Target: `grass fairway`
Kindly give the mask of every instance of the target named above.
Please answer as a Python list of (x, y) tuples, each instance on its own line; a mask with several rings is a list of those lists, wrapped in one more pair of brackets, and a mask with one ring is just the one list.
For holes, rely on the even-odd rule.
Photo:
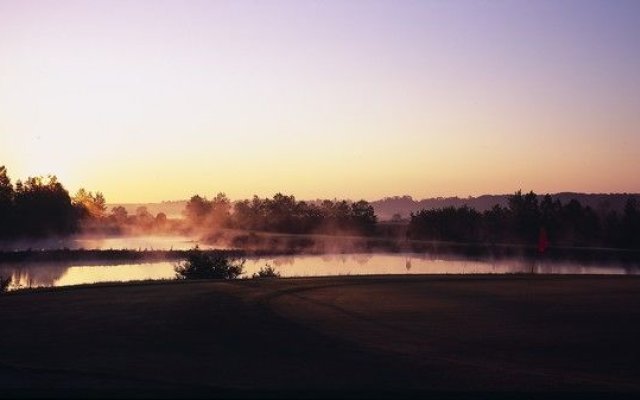
[(446, 391), (532, 392), (561, 391), (640, 391), (640, 277), (495, 275), (491, 276), (387, 276), (159, 283), (67, 288), (8, 294), (0, 298), (0, 396), (136, 396), (140, 397), (249, 396), (389, 396)]

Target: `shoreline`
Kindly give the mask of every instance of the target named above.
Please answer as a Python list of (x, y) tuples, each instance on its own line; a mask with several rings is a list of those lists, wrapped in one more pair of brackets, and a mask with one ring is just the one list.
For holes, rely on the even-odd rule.
[(249, 277), (233, 279), (155, 279), (124, 281), (108, 281), (58, 286), (46, 286), (16, 289), (5, 292), (3, 296), (24, 295), (38, 293), (71, 291), (76, 290), (109, 288), (126, 287), (138, 287), (157, 286), (182, 285), (212, 283), (225, 283), (234, 284), (238, 282), (272, 282), (276, 280), (301, 282), (308, 281), (318, 283), (324, 281), (370, 279), (374, 280), (385, 279), (392, 281), (407, 279), (424, 279), (450, 281), (468, 281), (493, 279), (518, 280), (549, 280), (609, 278), (624, 279), (624, 278), (640, 280), (640, 275), (621, 274), (617, 275), (589, 274), (553, 274), (516, 272), (514, 273), (451, 273), (417, 274), (374, 274), (340, 275), (294, 276), (271, 278), (253, 278)]
[[(640, 263), (640, 250), (594, 247), (549, 247), (544, 253), (540, 253), (535, 246), (512, 244), (484, 244), (428, 241), (394, 241), (371, 238), (350, 239), (346, 236), (346, 242), (328, 249), (308, 248), (294, 248), (282, 249), (277, 246), (257, 248), (200, 249), (204, 252), (222, 254), (234, 257), (291, 256), (334, 254), (397, 254), (401, 253), (430, 254), (447, 259), (454, 259), (461, 257), (474, 259), (479, 261), (486, 260), (515, 258), (577, 261), (589, 263), (605, 262)], [(132, 261), (141, 260), (145, 262), (178, 260), (185, 258), (190, 250), (116, 249), (60, 249), (0, 250), (0, 263), (70, 261), (90, 261), (99, 260)], [(326, 240), (332, 243), (341, 241), (340, 236)], [(347, 240), (355, 241), (362, 244), (355, 246)], [(386, 245), (376, 245), (383, 241)]]

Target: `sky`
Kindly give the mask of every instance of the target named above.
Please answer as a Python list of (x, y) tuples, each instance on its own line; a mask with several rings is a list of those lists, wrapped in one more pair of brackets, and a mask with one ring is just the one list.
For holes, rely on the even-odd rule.
[(0, 0), (0, 165), (6, 165), (13, 180), (54, 173), (72, 193), (81, 187), (102, 191), (109, 202), (151, 202), (224, 192), (232, 199), (283, 192), (304, 199), (327, 198), (374, 199), (407, 194), (416, 198), (511, 193), (518, 191), (640, 192), (640, 1), (515, 1), (344, 0), (338, 1), (162, 1), (54, 1)]

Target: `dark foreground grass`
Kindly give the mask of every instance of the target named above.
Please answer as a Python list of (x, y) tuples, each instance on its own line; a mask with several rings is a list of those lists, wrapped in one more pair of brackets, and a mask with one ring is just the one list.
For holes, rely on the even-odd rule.
[(57, 289), (0, 295), (0, 397), (339, 397), (415, 397), (426, 393), (471, 396), (481, 391), (492, 396), (525, 392), (538, 398), (556, 394), (638, 393), (640, 386), (640, 278), (599, 276), (379, 276), (111, 285)]

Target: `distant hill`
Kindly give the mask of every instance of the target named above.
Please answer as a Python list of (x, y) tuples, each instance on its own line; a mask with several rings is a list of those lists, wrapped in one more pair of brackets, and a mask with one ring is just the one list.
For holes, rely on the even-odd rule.
[[(495, 205), (508, 206), (508, 195), (483, 195), (476, 197), (461, 198), (457, 197), (440, 197), (415, 200), (410, 196), (400, 196), (390, 197), (371, 202), (375, 210), (379, 220), (389, 220), (397, 213), (403, 218), (408, 218), (411, 212), (415, 212), (424, 209), (434, 209), (452, 206), (457, 207), (466, 205), (481, 212), (490, 209)], [(640, 194), (617, 193), (613, 194), (593, 194), (565, 192), (550, 195), (555, 199), (559, 199), (563, 204), (575, 199), (585, 206), (589, 206), (597, 211), (614, 210), (621, 211), (630, 195), (634, 197), (640, 201)], [(538, 195), (540, 200), (545, 195)]]
[(146, 207), (149, 212), (154, 216), (161, 212), (166, 214), (168, 218), (182, 218), (182, 212), (187, 202), (186, 200), (178, 200), (176, 201), (165, 201), (158, 203), (121, 203), (107, 204), (108, 211), (111, 212), (113, 207), (122, 206), (125, 208), (130, 215), (134, 214), (139, 207)]
[[(422, 209), (433, 209), (451, 206), (458, 207), (466, 205), (481, 212), (489, 209), (496, 205), (507, 206), (509, 195), (484, 195), (464, 198), (456, 197), (439, 197), (416, 200), (409, 196), (399, 196), (389, 197), (371, 202), (380, 221), (390, 220), (396, 213), (406, 220), (412, 212), (416, 212)], [(552, 194), (552, 198), (559, 199), (563, 204), (575, 198), (584, 206), (589, 206), (597, 211), (610, 210), (623, 210), (625, 203), (631, 195), (640, 201), (640, 194), (635, 193), (595, 194), (564, 192)], [(177, 201), (165, 201), (158, 203), (135, 203), (107, 204), (109, 212), (115, 206), (124, 206), (130, 214), (134, 214), (139, 207), (146, 207), (149, 212), (154, 215), (163, 212), (170, 218), (181, 218), (187, 200), (179, 200)]]

